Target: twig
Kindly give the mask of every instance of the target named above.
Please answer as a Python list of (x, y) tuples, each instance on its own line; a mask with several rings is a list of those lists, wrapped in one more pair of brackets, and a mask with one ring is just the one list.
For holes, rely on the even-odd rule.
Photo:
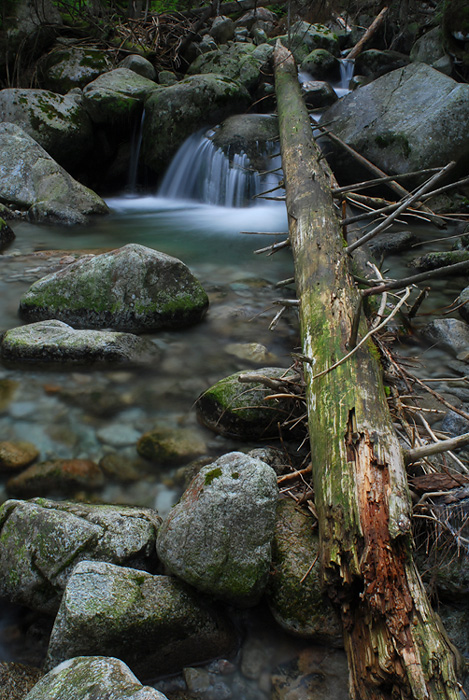
[[(469, 259), (458, 263), (456, 263), (420, 273), (416, 275), (398, 280), (393, 280), (385, 282), (381, 285), (373, 286), (368, 289), (360, 291), (363, 296), (367, 296), (381, 293), (387, 290), (396, 289), (401, 289), (406, 286), (412, 285), (417, 283), (434, 277), (458, 274), (469, 268)], [(363, 280), (369, 284), (370, 284), (370, 281)]]
[(332, 193), (335, 197), (342, 193), (352, 192), (353, 193), (362, 189), (368, 189), (374, 186), (395, 180), (399, 180), (426, 174), (437, 172), (441, 168), (429, 168), (422, 170), (394, 175), (381, 177), (366, 181), (359, 182), (354, 184), (336, 188), (332, 188)]
[(404, 459), (406, 466), (417, 461), (422, 458), (459, 448), (469, 444), (469, 433), (465, 433), (465, 434), (452, 438), (434, 443), (430, 445), (426, 445), (410, 450), (404, 451)]
[(312, 465), (310, 464), (309, 466), (303, 469), (294, 471), (294, 472), (282, 476), (277, 478), (277, 483), (280, 484), (285, 482), (296, 478), (299, 476), (311, 473), (312, 469)]
[(314, 566), (318, 560), (319, 556), (319, 552), (318, 552), (314, 559), (312, 563), (305, 574), (304, 575), (300, 580), (300, 584), (304, 583), (305, 580), (312, 570)]
[(392, 221), (411, 204), (416, 201), (437, 181), (455, 166), (455, 161), (452, 161), (434, 175), (411, 196), (405, 199), (399, 207), (384, 221), (372, 230), (346, 248), (346, 252), (350, 253), (358, 247), (368, 241), (389, 226)]
[(271, 255), (279, 250), (290, 246), (290, 239), (285, 239), (284, 241), (277, 243), (271, 245), (260, 249), (255, 250), (254, 253), (257, 254), (267, 253)]

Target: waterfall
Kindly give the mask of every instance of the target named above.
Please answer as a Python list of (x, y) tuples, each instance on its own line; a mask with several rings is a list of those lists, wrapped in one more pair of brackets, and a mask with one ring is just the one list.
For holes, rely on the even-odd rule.
[(334, 87), (336, 94), (340, 97), (350, 92), (350, 82), (353, 77), (354, 73), (354, 59), (342, 58), (344, 59), (340, 59), (340, 83)]
[(262, 161), (265, 170), (258, 170), (243, 150), (229, 155), (215, 146), (212, 140), (213, 130), (208, 131), (204, 130), (191, 135), (182, 145), (174, 157), (166, 173), (158, 191), (158, 196), (174, 199), (196, 200), (203, 203), (231, 207), (241, 207), (265, 202), (252, 197), (277, 186), (282, 176), (280, 172), (266, 173), (280, 166), (280, 156), (274, 154), (279, 148), (278, 144), (267, 142), (262, 149)]
[(134, 124), (130, 147), (129, 169), (127, 189), (131, 193), (135, 193), (137, 188), (137, 180), (140, 152), (143, 135), (143, 128), (145, 117), (145, 109), (143, 109), (140, 120)]

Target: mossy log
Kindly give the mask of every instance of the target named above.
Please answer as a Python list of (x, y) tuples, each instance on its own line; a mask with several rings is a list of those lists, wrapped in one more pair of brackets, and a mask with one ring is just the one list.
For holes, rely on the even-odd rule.
[[(309, 117), (301, 97), (294, 60), (284, 47), (277, 43), (274, 56), (276, 89), (290, 238), (294, 258), (305, 372), (315, 500), (319, 521), (323, 588), (341, 616), (350, 672), (351, 697), (358, 700), (433, 699), (446, 700), (459, 698), (457, 675), (458, 656), (431, 607), (412, 557), (411, 506), (402, 452), (393, 428), (381, 377), (378, 352), (371, 340), (333, 371), (315, 377), (346, 355), (359, 295), (349, 273), (339, 219), (331, 193), (332, 178), (313, 139)], [(362, 324), (361, 335), (367, 333)]]

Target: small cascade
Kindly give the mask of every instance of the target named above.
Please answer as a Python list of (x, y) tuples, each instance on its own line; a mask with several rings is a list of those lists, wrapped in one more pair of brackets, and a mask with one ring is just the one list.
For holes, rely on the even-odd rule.
[(129, 172), (128, 177), (127, 189), (129, 193), (135, 193), (137, 189), (137, 182), (138, 170), (143, 133), (143, 128), (145, 117), (145, 110), (144, 108), (139, 122), (136, 122), (133, 129), (130, 147)]
[[(244, 151), (227, 155), (224, 150), (215, 146), (212, 140), (214, 132), (210, 130), (196, 132), (184, 142), (176, 154), (166, 173), (158, 191), (158, 196), (173, 199), (185, 199), (194, 200), (202, 203), (230, 207), (242, 207), (256, 205), (265, 201), (253, 199), (255, 195), (277, 186), (282, 176), (281, 172), (265, 174), (255, 167)], [(266, 142), (261, 158), (266, 170), (272, 170), (281, 166), (280, 156), (275, 155), (279, 148), (277, 144)]]
[(342, 58), (344, 59), (340, 59), (340, 83), (334, 89), (337, 95), (340, 97), (350, 92), (350, 81), (352, 80), (354, 73), (354, 66), (355, 62), (354, 59)]

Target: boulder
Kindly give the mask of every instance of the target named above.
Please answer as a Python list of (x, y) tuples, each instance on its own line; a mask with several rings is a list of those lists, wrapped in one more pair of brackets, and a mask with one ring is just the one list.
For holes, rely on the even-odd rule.
[(169, 576), (154, 576), (145, 572), (101, 562), (83, 561), (76, 566), (68, 581), (52, 632), (45, 666), (47, 671), (65, 660), (81, 655), (104, 654), (115, 657), (126, 663), (141, 680), (151, 680), (160, 675), (180, 672), (184, 666), (195, 664), (232, 652), (235, 645), (233, 630), (226, 620), (212, 610), (207, 601), (202, 601), (184, 584)]
[(154, 81), (156, 80), (156, 71), (151, 62), (142, 56), (137, 54), (127, 55), (119, 64), (118, 67), (123, 68), (128, 68), (141, 76), (149, 80)]
[(146, 115), (143, 129), (142, 156), (147, 166), (160, 175), (183, 141), (196, 130), (210, 123), (216, 124), (231, 114), (242, 112), (249, 106), (250, 98), (246, 89), (237, 82), (221, 75), (206, 74), (188, 77), (169, 87), (161, 88), (149, 96), (145, 103), (145, 111)]
[(66, 661), (55, 667), (37, 683), (24, 700), (91, 700), (156, 700), (167, 700), (166, 696), (150, 686), (143, 686), (136, 677), (124, 663), (118, 659), (102, 656), (79, 656)]
[(216, 16), (213, 21), (210, 30), (210, 36), (219, 44), (225, 44), (233, 38), (235, 33), (235, 23), (229, 17), (221, 16)]
[(64, 94), (75, 88), (82, 88), (102, 74), (113, 69), (112, 62), (104, 51), (95, 48), (74, 46), (64, 46), (58, 45), (41, 60), (39, 68), (41, 82), (46, 89), (57, 93)]
[(214, 146), (219, 149), (231, 160), (237, 154), (244, 153), (249, 159), (251, 166), (259, 171), (267, 170), (272, 167), (271, 155), (278, 151), (278, 118), (273, 115), (251, 114), (253, 115), (234, 115), (228, 118), (215, 128), (212, 139)]
[(258, 601), (267, 583), (271, 558), (271, 542), (274, 534), (275, 516), (278, 495), (277, 480), (274, 470), (262, 461), (239, 452), (233, 452), (202, 468), (178, 502), (165, 518), (158, 534), (157, 551), (160, 558), (170, 571), (203, 592), (238, 605), (252, 605)]
[(405, 66), (410, 63), (409, 57), (396, 51), (388, 50), (369, 49), (360, 53), (355, 60), (355, 74), (375, 79), (385, 74)]
[(292, 25), (289, 35), (287, 34), (271, 39), (269, 43), (275, 43), (279, 38), (283, 45), (290, 49), (294, 56), (297, 63), (301, 64), (311, 52), (317, 49), (324, 49), (336, 56), (340, 56), (340, 46), (338, 36), (324, 25), (320, 24), (311, 24), (305, 21), (299, 21)]
[[(466, 137), (469, 126), (469, 85), (457, 82), (427, 65), (420, 63), (412, 63), (406, 67), (393, 71), (349, 94), (328, 109), (322, 119), (328, 123), (334, 120), (334, 133), (386, 172), (393, 173), (409, 172), (425, 168), (444, 166), (453, 159), (464, 168), (469, 156), (469, 142)], [(327, 145), (333, 167), (342, 175), (356, 171), (356, 163), (351, 164), (341, 149), (336, 151), (334, 146)]]
[(20, 315), (27, 320), (58, 319), (77, 328), (105, 328), (133, 332), (154, 331), (164, 328), (175, 328), (201, 321), (208, 307), (208, 298), (203, 288), (184, 263), (177, 259), (138, 244), (129, 244), (123, 247), (101, 255), (83, 258), (68, 266), (39, 280), (30, 287), (20, 300)]
[(54, 494), (67, 495), (74, 495), (78, 492), (99, 490), (104, 484), (103, 475), (99, 467), (94, 461), (85, 459), (53, 459), (48, 461), (40, 462), (33, 464), (17, 475), (9, 479), (6, 485), (6, 489), (9, 495), (24, 498)]
[(82, 106), (80, 94), (61, 95), (47, 90), (13, 88), (0, 90), (0, 121), (13, 123), (21, 128), (38, 143), (64, 168), (72, 171), (85, 162), (91, 152), (93, 142), (92, 125), (88, 115)]
[(0, 123), (0, 202), (17, 209), (27, 212), (31, 220), (42, 223), (55, 223), (68, 224), (85, 223), (89, 214), (108, 214), (108, 207), (99, 196), (73, 179), (48, 153), (21, 128), (11, 123)]
[(22, 441), (16, 442), (2, 441), (0, 444), (0, 472), (14, 472), (28, 465), (32, 462), (39, 456), (39, 452), (36, 446), (31, 443)]
[(128, 333), (92, 330), (76, 330), (62, 321), (52, 319), (23, 326), (8, 330), (3, 336), (0, 346), (0, 357), (4, 363), (15, 365), (77, 365), (119, 365), (132, 366), (158, 363), (162, 353), (152, 341)]
[(97, 124), (119, 125), (123, 123), (128, 124), (142, 106), (146, 97), (154, 90), (160, 89), (156, 83), (128, 68), (121, 67), (101, 75), (85, 87), (83, 91), (83, 104), (93, 122)]
[[(281, 401), (277, 399), (266, 399), (272, 392), (272, 388), (260, 383), (253, 381), (246, 383), (241, 383), (238, 378), (245, 372), (238, 372), (221, 380), (204, 392), (197, 400), (196, 408), (198, 417), (202, 424), (215, 432), (228, 437), (243, 439), (257, 439), (271, 437), (277, 437), (279, 433), (278, 425), (293, 417), (296, 411), (299, 418), (300, 413), (298, 407), (288, 405), (287, 401)], [(270, 367), (251, 371), (250, 375), (266, 376), (275, 380), (290, 375), (287, 369)], [(289, 379), (294, 379), (293, 373)]]
[(192, 460), (201, 456), (206, 452), (206, 444), (199, 433), (192, 429), (182, 428), (173, 429), (163, 426), (156, 426), (155, 428), (147, 432), (141, 436), (137, 444), (137, 452), (142, 456), (160, 465), (168, 467), (186, 464)]
[(423, 328), (422, 333), (426, 339), (435, 344), (448, 350), (459, 359), (469, 362), (469, 325), (463, 321), (452, 318), (440, 318), (432, 321)]
[(339, 618), (323, 595), (321, 585), (319, 564), (309, 568), (317, 557), (319, 549), (319, 536), (312, 526), (312, 517), (310, 513), (299, 508), (292, 500), (281, 500), (278, 505), (275, 533), (272, 548), (272, 570), (267, 591), (267, 600), (274, 618), (287, 632), (301, 637), (321, 639), (329, 644), (341, 645), (342, 635)]
[(329, 83), (320, 81), (307, 81), (302, 84), (301, 89), (306, 106), (311, 109), (323, 109), (335, 103), (338, 99), (337, 95)]
[(257, 46), (253, 44), (236, 42), (228, 46), (223, 46), (214, 51), (210, 51), (197, 57), (187, 70), (187, 75), (206, 74), (218, 74), (230, 79), (237, 81), (246, 88), (251, 91), (255, 89), (261, 80), (262, 74), (266, 72), (267, 67), (273, 52), (273, 47), (267, 44)]
[(155, 550), (156, 534), (161, 521), (155, 511), (145, 508), (60, 502), (37, 498), (30, 501), (8, 500), (0, 508), (0, 595), (8, 600), (47, 614), (55, 614), (59, 606), (63, 591), (75, 565), (84, 559), (114, 563), (141, 570), (155, 571), (157, 566)]
[(325, 49), (315, 49), (308, 54), (301, 64), (301, 71), (307, 71), (316, 80), (326, 80), (334, 82), (340, 80), (340, 62), (338, 58)]
[(417, 40), (413, 45), (410, 54), (410, 58), (412, 62), (419, 62), (428, 64), (439, 71), (445, 64), (448, 67), (441, 71), (450, 76), (452, 68), (450, 57), (447, 55), (444, 46), (443, 34), (440, 25), (431, 29), (420, 37)]

